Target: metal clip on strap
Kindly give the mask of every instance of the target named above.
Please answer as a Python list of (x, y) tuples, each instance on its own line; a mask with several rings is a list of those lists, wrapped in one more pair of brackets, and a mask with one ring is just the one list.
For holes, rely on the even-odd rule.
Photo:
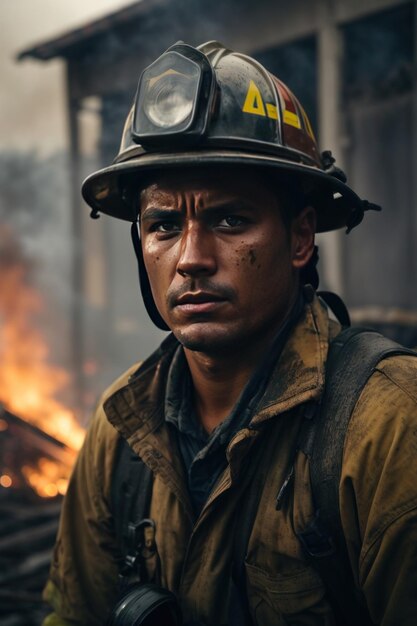
[(127, 529), (127, 535), (126, 539), (127, 553), (124, 559), (122, 570), (123, 576), (137, 575), (141, 578), (141, 568), (143, 560), (143, 551), (146, 545), (146, 529), (151, 528), (155, 531), (155, 523), (152, 519), (146, 518), (137, 523), (129, 523)]

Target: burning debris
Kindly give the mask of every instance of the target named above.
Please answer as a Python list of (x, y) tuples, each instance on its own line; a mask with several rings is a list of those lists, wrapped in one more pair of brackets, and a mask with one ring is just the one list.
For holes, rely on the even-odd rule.
[(77, 452), (44, 431), (0, 407), (0, 513), (0, 623), (5, 626), (25, 626), (38, 625), (47, 610), (42, 601), (41, 592), (47, 578), (52, 550), (57, 530), (62, 496), (66, 491), (69, 474)]
[(76, 456), (75, 451), (38, 428), (4, 409), (0, 409), (0, 448), (2, 452), (2, 459), (0, 463), (0, 486), (4, 489), (12, 489), (21, 493), (24, 499), (31, 499), (27, 489), (33, 490), (41, 498), (51, 498), (65, 494), (69, 475)]

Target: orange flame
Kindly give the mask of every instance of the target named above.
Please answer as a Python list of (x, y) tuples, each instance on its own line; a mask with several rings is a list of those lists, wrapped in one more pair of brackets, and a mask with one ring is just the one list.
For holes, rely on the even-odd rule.
[[(69, 376), (65, 371), (48, 363), (48, 348), (40, 333), (33, 326), (31, 320), (42, 311), (42, 301), (40, 295), (27, 282), (28, 266), (19, 258), (10, 232), (3, 227), (0, 231), (0, 240), (2, 244), (7, 239), (8, 244), (1, 254), (0, 263), (2, 276), (0, 287), (0, 402), (11, 412), (26, 420), (67, 445), (75, 451), (81, 447), (86, 432), (78, 423), (73, 412), (56, 400), (56, 396), (69, 382)], [(52, 468), (46, 464), (44, 459), (37, 469), (25, 469), (25, 476), (29, 483), (42, 495), (50, 497), (64, 492), (64, 484), (56, 482), (68, 477), (53, 476)], [(50, 479), (48, 483), (42, 480), (40, 476)], [(53, 483), (56, 487), (47, 487)]]
[(17, 414), (74, 449), (79, 449), (84, 439), (84, 431), (78, 424), (72, 411), (61, 405), (54, 397), (69, 381), (67, 373), (61, 369), (52, 367), (47, 363), (48, 349), (40, 334), (29, 325), (29, 316), (39, 310), (41, 303), (38, 293), (28, 286), (24, 286), (23, 279), (24, 267), (14, 267), (3, 273), (0, 297), (0, 305), (6, 301), (9, 314), (3, 322), (3, 326), (0, 331), (0, 399), (9, 410)]
[(42, 497), (54, 497), (58, 495), (65, 495), (68, 484), (68, 476), (63, 476), (61, 468), (56, 463), (45, 458), (41, 458), (38, 462), (37, 467), (32, 467), (25, 464), (22, 468), (22, 473), (32, 488)]

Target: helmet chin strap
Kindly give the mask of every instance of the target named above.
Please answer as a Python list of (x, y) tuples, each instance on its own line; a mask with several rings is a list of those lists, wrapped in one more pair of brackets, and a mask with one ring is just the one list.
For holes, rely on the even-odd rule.
[(164, 321), (158, 311), (155, 304), (152, 294), (148, 276), (145, 267), (141, 243), (138, 228), (138, 223), (134, 222), (131, 226), (131, 236), (138, 264), (139, 280), (143, 300), (147, 312), (154, 324), (160, 329), (168, 332), (170, 329)]

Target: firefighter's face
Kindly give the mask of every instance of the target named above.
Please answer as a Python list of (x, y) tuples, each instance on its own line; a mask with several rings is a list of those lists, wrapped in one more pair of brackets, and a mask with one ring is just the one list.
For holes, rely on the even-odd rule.
[(298, 290), (298, 273), (311, 257), (314, 241), (315, 218), (313, 209), (307, 207), (287, 227), (283, 222), (276, 193), (260, 174), (236, 169), (229, 171), (215, 169), (204, 173), (174, 172), (158, 177), (141, 194), (140, 218), (143, 255), (155, 303), (162, 317), (185, 348), (205, 352), (219, 352), (256, 342), (275, 334), (293, 303)]

